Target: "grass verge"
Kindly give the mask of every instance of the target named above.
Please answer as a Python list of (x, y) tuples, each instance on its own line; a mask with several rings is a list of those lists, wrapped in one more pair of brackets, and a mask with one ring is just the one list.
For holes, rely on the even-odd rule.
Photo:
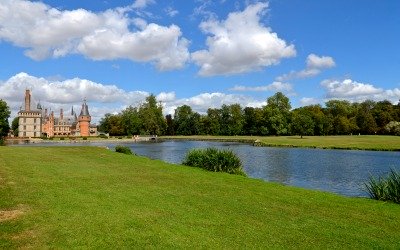
[(152, 246), (159, 248), (262, 248), (400, 248), (400, 205), (361, 198), (349, 198), (327, 193), (300, 189), (224, 173), (212, 173), (200, 169), (170, 164), (142, 157), (120, 154), (104, 149), (91, 147), (0, 147), (0, 211), (15, 211), (14, 216), (0, 222), (0, 248), (139, 248)]

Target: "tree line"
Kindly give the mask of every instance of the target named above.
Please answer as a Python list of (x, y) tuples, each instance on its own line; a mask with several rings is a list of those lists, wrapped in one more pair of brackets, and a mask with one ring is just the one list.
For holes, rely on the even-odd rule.
[(247, 107), (243, 108), (239, 104), (223, 105), (219, 108), (209, 108), (206, 114), (200, 114), (187, 105), (180, 106), (175, 111), (174, 115), (163, 116), (163, 109), (161, 103), (158, 103), (154, 94), (147, 97), (145, 102), (137, 107), (130, 106), (117, 114), (107, 114), (100, 120), (99, 130), (115, 136), (124, 135), (228, 135), (260, 135), (264, 136), (273, 135), (338, 135), (361, 134), (381, 134), (400, 135), (400, 102), (396, 106), (386, 100), (377, 102), (370, 100), (358, 103), (352, 103), (342, 100), (331, 100), (326, 102), (324, 108), (320, 105), (310, 105), (292, 109), (289, 98), (280, 92), (267, 99), (267, 104), (261, 108)]

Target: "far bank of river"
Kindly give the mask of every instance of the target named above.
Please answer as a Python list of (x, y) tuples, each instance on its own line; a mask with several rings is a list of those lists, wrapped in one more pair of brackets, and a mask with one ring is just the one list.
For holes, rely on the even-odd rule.
[(136, 154), (173, 163), (180, 164), (188, 150), (196, 148), (214, 147), (233, 150), (242, 160), (245, 172), (251, 177), (284, 184), (312, 189), (327, 191), (349, 196), (366, 196), (364, 185), (370, 175), (377, 176), (386, 174), (392, 169), (400, 170), (400, 152), (361, 151), (353, 150), (340, 150), (275, 147), (254, 147), (250, 144), (234, 142), (204, 141), (172, 140), (161, 141), (154, 143), (133, 142), (129, 140), (101, 140), (70, 143), (51, 142), (28, 144), (23, 145), (36, 146), (104, 146), (112, 149), (117, 145), (122, 144), (131, 148)]

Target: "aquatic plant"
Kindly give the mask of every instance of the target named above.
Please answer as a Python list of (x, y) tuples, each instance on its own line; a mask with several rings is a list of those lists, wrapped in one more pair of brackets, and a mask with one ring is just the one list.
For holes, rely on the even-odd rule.
[(125, 146), (117, 145), (115, 148), (115, 150), (116, 152), (125, 154), (129, 155), (133, 155), (133, 153), (130, 148)]
[(385, 201), (391, 201), (400, 204), (400, 173), (392, 169), (386, 178), (380, 177), (376, 178), (371, 175), (369, 181), (365, 185), (370, 197), (373, 199)]
[(247, 176), (246, 175), (242, 167), (242, 163), (239, 157), (230, 150), (221, 150), (214, 148), (208, 148), (206, 149), (194, 149), (190, 151), (186, 154), (185, 158), (182, 164), (188, 166), (197, 167), (205, 169), (209, 171), (218, 172), (224, 172), (232, 174)]

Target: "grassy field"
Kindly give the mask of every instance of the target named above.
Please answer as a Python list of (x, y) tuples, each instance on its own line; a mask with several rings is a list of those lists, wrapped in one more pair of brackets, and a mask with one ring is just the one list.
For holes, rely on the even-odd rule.
[(349, 198), (327, 193), (294, 188), (233, 175), (209, 172), (199, 169), (169, 164), (145, 158), (119, 154), (102, 148), (90, 147), (0, 147), (0, 249), (19, 248), (130, 248), (134, 247), (181, 248), (332, 248), (400, 248), (400, 205), (361, 198)]
[(178, 139), (201, 140), (217, 140), (240, 141), (244, 141), (253, 142), (258, 140), (260, 145), (265, 146), (297, 147), (310, 147), (315, 148), (338, 149), (376, 150), (400, 151), (400, 136), (391, 136), (369, 135), (363, 135), (359, 136), (305, 136), (301, 139), (300, 136), (275, 136), (277, 137), (270, 136), (266, 137), (258, 136), (165, 136), (160, 138), (169, 139)]

